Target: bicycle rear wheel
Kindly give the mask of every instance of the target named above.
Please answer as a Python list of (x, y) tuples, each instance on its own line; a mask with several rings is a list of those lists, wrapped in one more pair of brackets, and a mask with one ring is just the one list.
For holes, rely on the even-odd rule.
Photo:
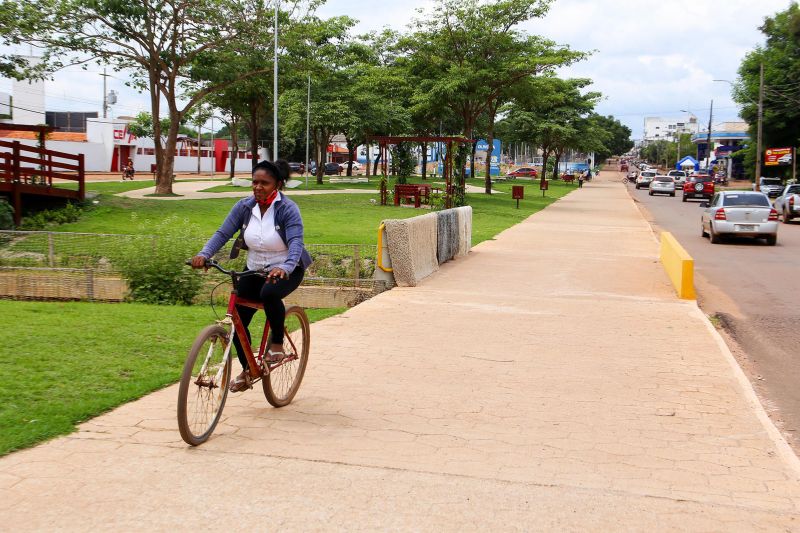
[(193, 343), (186, 360), (179, 388), (177, 417), (180, 434), (185, 442), (194, 446), (201, 444), (208, 439), (218, 423), (226, 400), (231, 370), (230, 352), (226, 353), (228, 335), (226, 330), (218, 325), (211, 325), (202, 330)]
[(293, 306), (286, 310), (284, 342), (283, 347), (289, 361), (281, 364), (269, 373), (262, 381), (263, 390), (267, 400), (273, 407), (283, 407), (291, 402), (298, 390), (306, 368), (308, 358), (310, 341), (310, 328), (308, 319), (303, 309), (299, 307)]

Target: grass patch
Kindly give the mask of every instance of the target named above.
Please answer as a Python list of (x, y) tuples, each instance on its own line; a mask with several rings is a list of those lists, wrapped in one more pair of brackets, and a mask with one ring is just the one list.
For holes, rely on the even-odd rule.
[[(151, 224), (147, 223), (173, 214), (188, 221), (200, 238), (208, 238), (218, 227), (237, 199), (231, 198), (174, 201), (168, 202), (146, 199), (133, 199), (104, 194), (99, 197), (99, 202), (77, 222), (60, 226), (57, 230), (72, 232), (137, 234), (147, 233)], [(413, 217), (429, 211), (423, 210), (375, 205), (369, 201), (380, 198), (376, 189), (374, 195), (361, 194), (311, 195), (307, 196), (297, 195), (292, 198), (300, 207), (304, 221), (306, 242), (316, 244), (346, 244), (357, 243), (372, 244), (376, 242), (377, 228), (382, 220)], [(468, 193), (468, 202), (474, 209), (473, 232), (473, 245), (494, 236), (550, 204), (577, 186), (552, 181), (546, 198), (542, 198), (537, 182), (520, 180), (512, 184), (525, 186), (525, 198), (518, 209), (510, 194), (512, 183), (498, 183), (494, 188), (502, 194), (487, 195), (479, 193)], [(482, 186), (482, 179), (468, 180), (471, 185)], [(336, 188), (366, 184), (335, 184)], [(421, 178), (414, 178), (414, 182), (421, 182)], [(435, 186), (436, 181), (427, 180)]]
[[(0, 436), (0, 455), (73, 431), (76, 424), (177, 381), (187, 352), (196, 334), (215, 317), (207, 306), (182, 307), (129, 304), (24, 302), (0, 300), (0, 316), (15, 318), (14, 335), (8, 335), (0, 347)], [(340, 313), (344, 309), (311, 309), (306, 311), (312, 322)], [(253, 333), (263, 326), (263, 317), (261, 323), (254, 322)]]

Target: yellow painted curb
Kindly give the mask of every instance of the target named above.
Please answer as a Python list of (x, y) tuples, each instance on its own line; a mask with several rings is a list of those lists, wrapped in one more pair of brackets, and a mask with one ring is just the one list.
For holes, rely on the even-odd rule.
[(670, 232), (661, 232), (660, 260), (667, 274), (671, 280), (678, 294), (679, 298), (683, 299), (692, 300), (696, 299), (696, 294), (694, 288), (694, 278), (693, 273), (694, 263), (693, 259), (680, 244)]

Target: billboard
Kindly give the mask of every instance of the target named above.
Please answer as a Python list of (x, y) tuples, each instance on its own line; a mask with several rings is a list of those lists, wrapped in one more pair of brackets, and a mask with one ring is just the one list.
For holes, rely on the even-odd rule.
[(764, 165), (768, 166), (791, 165), (793, 152), (792, 148), (768, 148), (765, 152)]

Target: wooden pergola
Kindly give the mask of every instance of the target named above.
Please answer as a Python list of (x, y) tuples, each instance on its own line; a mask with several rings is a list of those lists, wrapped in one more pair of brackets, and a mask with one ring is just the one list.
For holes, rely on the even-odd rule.
[[(450, 209), (453, 205), (453, 200), (455, 189), (452, 182), (453, 178), (454, 153), (453, 146), (472, 144), (472, 140), (464, 137), (454, 136), (371, 136), (366, 139), (367, 143), (378, 143), (381, 162), (381, 170), (384, 177), (388, 177), (388, 154), (389, 146), (407, 142), (420, 143), (441, 143), (446, 145), (446, 151), (443, 163), (443, 177), (445, 181), (445, 207)], [(387, 205), (385, 186), (382, 184), (381, 195), (381, 205)]]

